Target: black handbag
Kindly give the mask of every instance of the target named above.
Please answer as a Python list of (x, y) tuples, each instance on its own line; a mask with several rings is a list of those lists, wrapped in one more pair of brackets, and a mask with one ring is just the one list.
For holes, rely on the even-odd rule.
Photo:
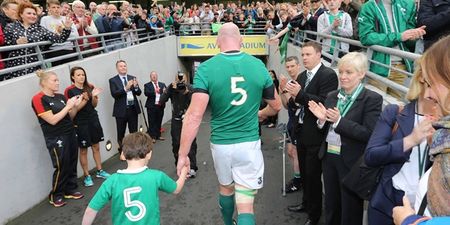
[[(364, 157), (366, 153), (364, 153), (353, 166), (349, 172), (342, 181), (344, 186), (356, 194), (362, 199), (366, 200), (370, 200), (378, 184), (383, 171), (383, 166), (375, 167), (370, 167), (366, 165)], [(396, 120), (392, 128), (391, 134), (394, 135), (398, 128), (398, 124)], [(403, 110), (403, 106), (398, 106), (398, 114)]]
[(370, 200), (373, 193), (378, 183), (382, 173), (384, 167), (370, 167), (365, 164), (364, 155), (362, 155), (351, 169), (349, 173), (345, 176), (342, 182), (345, 187), (350, 190), (356, 194), (362, 199), (366, 200)]

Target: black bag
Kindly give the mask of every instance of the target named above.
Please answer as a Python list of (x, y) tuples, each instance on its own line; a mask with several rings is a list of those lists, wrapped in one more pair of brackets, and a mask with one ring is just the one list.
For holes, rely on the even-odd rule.
[[(364, 157), (366, 153), (364, 153), (353, 166), (349, 172), (344, 178), (342, 182), (345, 187), (350, 190), (356, 194), (361, 198), (369, 201), (379, 182), (381, 175), (383, 171), (383, 166), (377, 167), (370, 167), (366, 165)], [(391, 134), (394, 135), (398, 128), (398, 124), (395, 120), (395, 122), (392, 128)], [(403, 110), (403, 106), (398, 106), (398, 114)], [(396, 120), (396, 117), (392, 119)]]
[(383, 170), (383, 167), (370, 167), (365, 164), (364, 155), (362, 155), (351, 169), (349, 173), (344, 177), (343, 181), (343, 185), (350, 190), (356, 194), (361, 198), (365, 200), (370, 200), (372, 195), (376, 188)]

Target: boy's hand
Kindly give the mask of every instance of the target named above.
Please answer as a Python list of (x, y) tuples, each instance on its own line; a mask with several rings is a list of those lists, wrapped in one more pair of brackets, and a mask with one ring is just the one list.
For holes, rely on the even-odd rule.
[(188, 178), (187, 175), (190, 169), (190, 166), (186, 165), (182, 168), (182, 169), (180, 177), (183, 177)]

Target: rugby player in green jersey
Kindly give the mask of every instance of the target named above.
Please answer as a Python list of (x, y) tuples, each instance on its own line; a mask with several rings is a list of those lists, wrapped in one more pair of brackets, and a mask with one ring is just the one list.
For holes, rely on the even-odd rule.
[[(226, 23), (220, 28), (217, 39), (217, 44), (221, 52), (200, 65), (194, 79), (194, 93), (189, 107), (184, 118), (180, 144), (178, 164), (177, 166), (178, 174), (189, 164), (188, 154), (191, 144), (197, 133), (204, 113), (208, 104), (211, 110), (211, 149), (215, 168), (219, 183), (219, 204), (225, 225), (232, 225), (235, 204), (238, 212), (237, 225), (255, 225), (253, 205), (255, 194), (263, 185), (264, 164), (258, 130), (258, 118), (262, 119), (275, 114), (281, 109), (281, 101), (275, 89), (271, 78), (265, 66), (261, 60), (240, 51), (242, 40), (238, 27), (232, 23)], [(267, 107), (259, 111), (259, 107), (262, 99), (269, 103)]]

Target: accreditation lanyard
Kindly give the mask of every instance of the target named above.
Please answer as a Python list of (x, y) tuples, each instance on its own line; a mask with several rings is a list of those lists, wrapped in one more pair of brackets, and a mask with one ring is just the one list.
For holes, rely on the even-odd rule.
[[(427, 143), (423, 152), (421, 150), (421, 143), (417, 145), (418, 153), (418, 159), (419, 173), (419, 178), (423, 175), (424, 171), (425, 164), (426, 160), (426, 156), (428, 155), (428, 150), (429, 152), (430, 147)], [(416, 113), (416, 125), (418, 125), (420, 121), (419, 120), (419, 116), (421, 115)]]
[(360, 93), (363, 89), (363, 87), (362, 83), (360, 83), (355, 91), (350, 95), (346, 95), (343, 90), (340, 90), (339, 94), (338, 95), (337, 107), (341, 115), (341, 117), (344, 117), (347, 113), (353, 104)]
[[(355, 101), (358, 96), (361, 92), (363, 88), (363, 87), (362, 83), (360, 83), (355, 91), (350, 95), (346, 95), (342, 89), (339, 93), (338, 96), (337, 108), (338, 108), (342, 118), (343, 117), (347, 114), (347, 113)], [(332, 154), (339, 155), (340, 155), (341, 149), (341, 140), (340, 135), (335, 132), (332, 126), (330, 126), (330, 128), (326, 138), (326, 140), (328, 144), (327, 152)]]

